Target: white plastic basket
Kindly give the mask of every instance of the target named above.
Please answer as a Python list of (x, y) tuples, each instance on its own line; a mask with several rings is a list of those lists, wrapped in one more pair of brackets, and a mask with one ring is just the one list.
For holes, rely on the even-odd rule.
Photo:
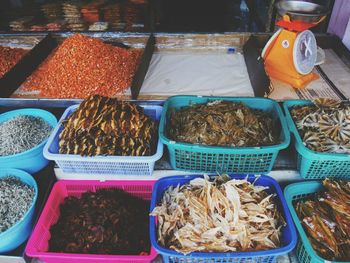
[[(63, 129), (62, 122), (68, 118), (77, 108), (80, 105), (73, 105), (66, 109), (54, 130), (48, 140), (43, 151), (44, 157), (50, 160), (54, 160), (64, 173), (69, 173), (101, 175), (117, 175), (148, 176), (152, 175), (155, 162), (161, 158), (163, 154), (163, 145), (158, 138), (157, 150), (155, 154), (151, 156), (100, 156), (88, 157), (71, 154), (59, 154), (59, 135)], [(152, 105), (139, 105), (144, 108), (145, 114), (156, 120), (159, 120), (162, 112), (162, 106)]]

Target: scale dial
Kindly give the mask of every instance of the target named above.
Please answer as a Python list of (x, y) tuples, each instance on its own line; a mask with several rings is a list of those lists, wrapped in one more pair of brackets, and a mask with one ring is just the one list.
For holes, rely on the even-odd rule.
[(315, 37), (313, 33), (309, 30), (306, 30), (300, 33), (299, 33), (294, 43), (293, 50), (293, 59), (294, 65), (298, 73), (305, 75), (310, 73), (312, 71), (317, 59), (317, 45)]

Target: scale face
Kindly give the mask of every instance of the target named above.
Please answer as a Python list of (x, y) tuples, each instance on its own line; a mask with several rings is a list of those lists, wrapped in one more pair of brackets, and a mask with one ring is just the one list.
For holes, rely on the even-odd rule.
[(312, 70), (316, 62), (317, 56), (317, 45), (315, 37), (313, 33), (309, 30), (306, 30), (299, 33), (294, 43), (293, 50), (293, 59), (294, 65), (298, 73), (303, 74), (309, 74)]

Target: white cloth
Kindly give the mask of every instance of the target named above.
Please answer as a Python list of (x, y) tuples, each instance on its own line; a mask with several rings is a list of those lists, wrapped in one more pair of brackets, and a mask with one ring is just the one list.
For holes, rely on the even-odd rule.
[(255, 96), (249, 78), (243, 55), (238, 53), (230, 54), (219, 52), (185, 52), (175, 51), (173, 52), (162, 52), (153, 54), (151, 62), (140, 92), (140, 96), (154, 95), (157, 96), (188, 95), (235, 96)]

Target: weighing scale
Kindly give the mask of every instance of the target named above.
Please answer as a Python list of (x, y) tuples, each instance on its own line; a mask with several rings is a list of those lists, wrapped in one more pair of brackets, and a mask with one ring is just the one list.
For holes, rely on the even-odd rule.
[[(275, 24), (281, 27), (269, 40), (262, 51), (262, 58), (264, 59), (265, 69), (268, 75), (273, 78), (280, 80), (289, 84), (296, 88), (304, 88), (310, 82), (318, 78), (317, 74), (312, 72), (315, 65), (321, 64), (324, 60), (324, 54), (323, 50), (318, 50), (315, 35), (308, 29), (315, 26), (324, 20), (327, 14), (327, 9), (323, 6), (314, 3), (301, 1), (281, 1), (276, 4), (277, 12), (283, 17)], [(317, 58), (318, 51), (323, 58)], [(317, 59), (320, 61), (316, 62)]]

